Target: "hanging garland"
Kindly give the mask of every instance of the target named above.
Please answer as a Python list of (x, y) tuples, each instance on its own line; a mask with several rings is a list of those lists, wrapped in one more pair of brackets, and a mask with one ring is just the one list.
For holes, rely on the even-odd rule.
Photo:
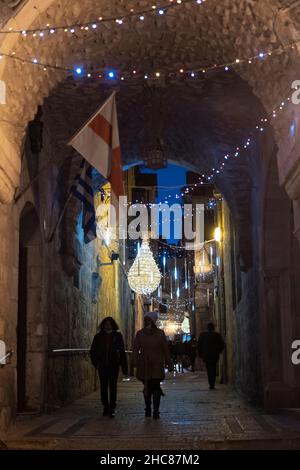
[(57, 32), (62, 32), (74, 34), (80, 30), (89, 31), (89, 30), (94, 31), (103, 23), (114, 22), (121, 26), (127, 19), (136, 18), (140, 21), (145, 21), (147, 15), (154, 15), (163, 16), (170, 10), (186, 4), (193, 3), (200, 5), (204, 4), (208, 0), (168, 0), (170, 2), (159, 5), (152, 5), (151, 7), (138, 11), (131, 8), (130, 11), (121, 15), (113, 16), (100, 16), (88, 22), (78, 22), (71, 24), (59, 25), (59, 26), (47, 24), (45, 28), (40, 28), (24, 29), (26, 28), (15, 29), (11, 27), (7, 30), (0, 30), (0, 34), (18, 34), (24, 37), (30, 36), (40, 38), (44, 38), (48, 36), (51, 36)]
[[(300, 41), (296, 41), (285, 46), (266, 53), (262, 52), (247, 59), (237, 59), (233, 62), (206, 67), (199, 68), (194, 71), (182, 69), (164, 74), (160, 72), (156, 72), (152, 74), (140, 74), (135, 70), (128, 72), (127, 78), (135, 79), (141, 77), (145, 80), (152, 79), (159, 80), (165, 77), (188, 77), (194, 80), (198, 77), (197, 72), (202, 74), (208, 71), (223, 69), (228, 72), (231, 67), (248, 63), (252, 65), (255, 60), (263, 60), (273, 55), (283, 53), (290, 49), (294, 49)], [(227, 165), (227, 161), (240, 157), (241, 151), (249, 149), (251, 145), (251, 137), (247, 137), (232, 153), (227, 153), (220, 158), (215, 166), (199, 176), (199, 182), (189, 186), (186, 186), (184, 192), (178, 193), (174, 196), (178, 199), (200, 187), (205, 184), (213, 184), (218, 176), (223, 172)], [(80, 77), (94, 78), (95, 74), (90, 73), (86, 73), (82, 67), (67, 67), (43, 63), (35, 59), (22, 58), (18, 56), (13, 52), (10, 54), (0, 52), (0, 62), (3, 57), (40, 67), (45, 71), (49, 69), (71, 73), (71, 72)], [(259, 132), (264, 132), (265, 127), (270, 120), (278, 117), (278, 112), (282, 110), (291, 99), (289, 95), (273, 110), (269, 117), (262, 117), (254, 129)], [(104, 68), (103, 73), (97, 74), (98, 78), (106, 79), (116, 85), (118, 76), (115, 71)], [(166, 203), (175, 195), (167, 195), (164, 202)], [(125, 75), (121, 74), (119, 79), (125, 81)]]
[[(181, 197), (200, 186), (206, 184), (213, 184), (216, 178), (225, 169), (227, 161), (239, 157), (242, 150), (248, 149), (251, 145), (251, 137), (249, 137), (244, 140), (240, 146), (236, 147), (232, 153), (227, 153), (220, 158), (218, 164), (199, 177), (199, 184), (195, 183), (190, 187), (186, 187), (184, 193), (181, 193)], [(35, 58), (32, 60), (21, 58), (14, 53), (8, 54), (0, 52), (0, 60), (4, 57), (42, 67), (46, 72), (49, 68), (61, 71), (70, 72), (74, 70), (69, 68), (41, 63)], [(278, 112), (282, 110), (290, 99), (289, 95), (288, 97), (280, 101), (280, 104), (272, 112), (270, 116), (261, 118), (259, 123), (256, 125), (255, 130), (259, 132), (264, 132), (265, 127), (271, 118), (274, 119), (278, 117)], [(250, 59), (237, 59), (224, 67), (224, 65), (217, 65), (202, 70), (204, 71), (209, 70), (216, 70), (222, 67), (229, 70), (230, 65), (234, 64), (253, 63), (253, 57)], [(260, 60), (275, 53), (281, 53), (285, 51), (289, 48), (294, 49), (296, 44), (300, 42), (299, 40), (283, 48), (279, 48), (271, 53), (259, 53), (255, 58)], [(107, 72), (107, 76), (115, 85), (115, 72)], [(83, 69), (79, 67), (75, 68), (75, 72), (79, 76), (83, 75)], [(161, 72), (156, 72), (156, 78), (161, 78)], [(180, 69), (179, 73), (187, 73), (184, 69)], [(165, 202), (174, 196), (170, 195), (166, 198)], [(91, 78), (91, 74), (87, 73), (86, 77)], [(136, 75), (135, 69), (131, 74)], [(174, 197), (180, 198), (179, 193)], [(151, 76), (147, 75), (147, 79)]]
[[(211, 185), (215, 183), (216, 179), (226, 168), (227, 164), (229, 161), (240, 157), (242, 152), (250, 149), (252, 139), (248, 136), (241, 145), (237, 147), (230, 153), (224, 154), (219, 160), (217, 164), (205, 173), (201, 173), (198, 179), (199, 182), (184, 186), (185, 188), (182, 192), (165, 196), (165, 201), (157, 203), (160, 205), (168, 202), (168, 199), (174, 198), (179, 199), (203, 186), (208, 184)], [(267, 124), (278, 117), (280, 113), (291, 100), (290, 93), (282, 100), (280, 102), (267, 117), (261, 118), (259, 124), (256, 125), (253, 132), (263, 133)], [(214, 203), (208, 203), (208, 208), (213, 209)], [(150, 207), (155, 204), (149, 203), (151, 204), (144, 204)]]
[(116, 83), (123, 82), (128, 80), (136, 82), (140, 79), (144, 81), (154, 80), (159, 81), (167, 79), (174, 80), (181, 79), (188, 79), (193, 81), (197, 79), (203, 79), (203, 76), (208, 72), (223, 70), (227, 72), (241, 65), (252, 65), (258, 61), (262, 61), (272, 56), (279, 55), (295, 48), (300, 42), (299, 40), (291, 43), (285, 46), (281, 46), (271, 51), (263, 52), (262, 51), (255, 55), (244, 59), (237, 58), (233, 61), (225, 63), (215, 64), (211, 66), (206, 66), (196, 67), (192, 69), (181, 68), (166, 72), (159, 70), (146, 72), (135, 69), (129, 70), (116, 70), (110, 67), (105, 67), (97, 68), (97, 71), (91, 70), (86, 70), (82, 65), (69, 66), (52, 64), (41, 61), (36, 57), (31, 58), (18, 56), (14, 51), (10, 53), (0, 52), (0, 60), (6, 58), (39, 67), (45, 71), (52, 70), (62, 71), (80, 78), (99, 79), (103, 81)]

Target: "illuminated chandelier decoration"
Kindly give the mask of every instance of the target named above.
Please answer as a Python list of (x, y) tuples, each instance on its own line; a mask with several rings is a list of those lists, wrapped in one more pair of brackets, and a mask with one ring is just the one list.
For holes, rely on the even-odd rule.
[(138, 294), (145, 295), (149, 295), (157, 289), (160, 283), (161, 279), (161, 274), (159, 269), (155, 261), (151, 250), (149, 244), (148, 240), (144, 239), (141, 246), (140, 250), (133, 264), (129, 270), (128, 275), (128, 282), (131, 289)]
[(157, 325), (159, 328), (163, 329), (166, 335), (171, 337), (175, 335), (183, 333), (188, 335), (190, 332), (190, 324), (189, 313), (186, 311), (180, 313), (178, 312), (172, 311), (166, 314), (162, 314), (160, 313), (158, 318)]
[(194, 269), (196, 280), (199, 281), (209, 280), (213, 273), (213, 268), (212, 261), (210, 261), (205, 247), (203, 247), (197, 254), (196, 252), (196, 257)]

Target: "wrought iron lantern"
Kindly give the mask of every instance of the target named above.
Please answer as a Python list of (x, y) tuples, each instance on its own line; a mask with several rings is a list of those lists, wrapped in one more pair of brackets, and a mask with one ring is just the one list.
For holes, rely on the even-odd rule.
[(157, 139), (156, 144), (150, 145), (145, 148), (144, 155), (145, 153), (144, 159), (144, 163), (145, 167), (157, 170), (163, 168), (167, 167), (168, 162), (167, 161), (166, 147), (161, 139)]

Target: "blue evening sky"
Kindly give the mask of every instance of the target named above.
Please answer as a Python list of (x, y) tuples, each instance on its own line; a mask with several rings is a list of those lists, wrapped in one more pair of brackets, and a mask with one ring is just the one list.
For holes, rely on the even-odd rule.
[[(181, 189), (186, 183), (186, 174), (187, 170), (183, 167), (171, 164), (170, 163), (167, 167), (159, 170), (153, 170), (141, 167), (140, 168), (141, 173), (157, 173), (158, 195), (156, 202), (165, 202), (167, 196), (168, 205), (171, 205), (175, 203), (182, 203), (182, 198), (179, 199), (175, 196), (181, 194)], [(173, 232), (173, 228), (171, 225), (171, 237), (167, 242), (172, 243), (177, 242), (172, 238)], [(167, 187), (169, 188), (162, 188)]]

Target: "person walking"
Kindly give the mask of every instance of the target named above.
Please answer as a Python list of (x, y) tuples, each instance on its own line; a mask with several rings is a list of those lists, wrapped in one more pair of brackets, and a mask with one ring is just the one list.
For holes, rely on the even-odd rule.
[(122, 334), (118, 331), (119, 329), (118, 325), (112, 317), (106, 317), (101, 323), (99, 327), (99, 331), (94, 337), (90, 351), (91, 362), (98, 371), (100, 381), (101, 399), (103, 406), (103, 416), (110, 416), (112, 419), (115, 415), (115, 412), (117, 396), (117, 384), (120, 365), (124, 375), (127, 375), (128, 371), (128, 366)]
[(198, 341), (198, 349), (199, 355), (204, 361), (206, 366), (209, 386), (212, 391), (215, 387), (217, 364), (219, 360), (219, 355), (223, 352), (225, 345), (224, 341), (220, 333), (215, 332), (215, 328), (213, 323), (208, 323), (207, 327), (207, 331), (200, 334)]
[(164, 331), (157, 328), (156, 323), (158, 316), (158, 311), (145, 312), (144, 319), (144, 328), (138, 331), (135, 338), (133, 352), (133, 361), (134, 365), (137, 369), (136, 376), (144, 384), (145, 416), (151, 418), (151, 404), (153, 396), (153, 419), (159, 419), (159, 415), (160, 399), (163, 394), (159, 383), (165, 378), (165, 365), (168, 365), (169, 370), (172, 370), (171, 358), (166, 337)]
[(185, 346), (182, 340), (182, 338), (180, 335), (176, 340), (175, 344), (176, 356), (178, 368), (178, 372), (184, 373), (184, 365), (183, 367), (185, 351)]
[(187, 343), (187, 354), (188, 354), (192, 372), (196, 371), (195, 370), (195, 363), (197, 355), (197, 351), (198, 347), (197, 342), (195, 335), (192, 335), (190, 340)]

